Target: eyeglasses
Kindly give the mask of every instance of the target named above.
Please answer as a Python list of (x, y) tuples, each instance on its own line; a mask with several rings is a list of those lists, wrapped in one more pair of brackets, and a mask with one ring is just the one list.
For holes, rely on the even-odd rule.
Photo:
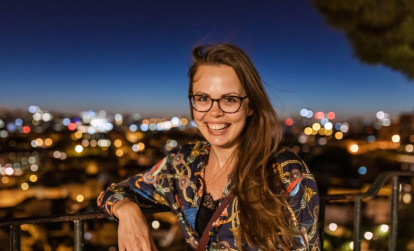
[(213, 99), (205, 95), (190, 95), (189, 98), (191, 102), (192, 107), (197, 111), (200, 112), (206, 112), (210, 110), (212, 107), (215, 100), (218, 104), (219, 109), (225, 113), (236, 113), (240, 108), (242, 104), (243, 100), (247, 98), (247, 96), (243, 97), (232, 95), (230, 95), (224, 96), (218, 99)]

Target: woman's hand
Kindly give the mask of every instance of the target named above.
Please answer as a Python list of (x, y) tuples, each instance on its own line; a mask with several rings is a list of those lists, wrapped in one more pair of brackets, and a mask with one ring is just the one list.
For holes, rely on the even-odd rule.
[(114, 215), (119, 219), (118, 232), (118, 243), (119, 251), (157, 251), (155, 244), (149, 233), (149, 228), (145, 218), (141, 210), (137, 204), (127, 199), (124, 199), (117, 202), (113, 207), (113, 211)]

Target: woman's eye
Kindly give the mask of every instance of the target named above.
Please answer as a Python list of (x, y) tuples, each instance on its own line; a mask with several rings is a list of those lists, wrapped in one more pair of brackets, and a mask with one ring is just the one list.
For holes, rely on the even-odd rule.
[(196, 96), (196, 101), (200, 102), (204, 102), (208, 101), (208, 97), (204, 96)]
[(227, 103), (232, 103), (237, 102), (237, 98), (233, 97), (224, 97), (224, 101)]

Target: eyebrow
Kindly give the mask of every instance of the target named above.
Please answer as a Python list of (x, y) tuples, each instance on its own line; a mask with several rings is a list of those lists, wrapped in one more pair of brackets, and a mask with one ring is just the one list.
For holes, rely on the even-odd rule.
[[(238, 93), (234, 92), (229, 92), (231, 93), (226, 93), (221, 95), (221, 97), (232, 96), (239, 96), (241, 96), (239, 97), (243, 96)], [(193, 93), (193, 95), (201, 95), (210, 97), (210, 95), (206, 93), (202, 92), (195, 92), (197, 93)]]

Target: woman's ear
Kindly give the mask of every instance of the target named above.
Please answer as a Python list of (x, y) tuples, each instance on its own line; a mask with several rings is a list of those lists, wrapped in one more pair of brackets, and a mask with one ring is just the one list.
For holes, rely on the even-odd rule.
[(248, 110), (249, 108), (248, 112), (248, 116), (249, 116), (253, 115), (253, 111), (254, 112), (252, 108), (251, 108), (249, 104)]

